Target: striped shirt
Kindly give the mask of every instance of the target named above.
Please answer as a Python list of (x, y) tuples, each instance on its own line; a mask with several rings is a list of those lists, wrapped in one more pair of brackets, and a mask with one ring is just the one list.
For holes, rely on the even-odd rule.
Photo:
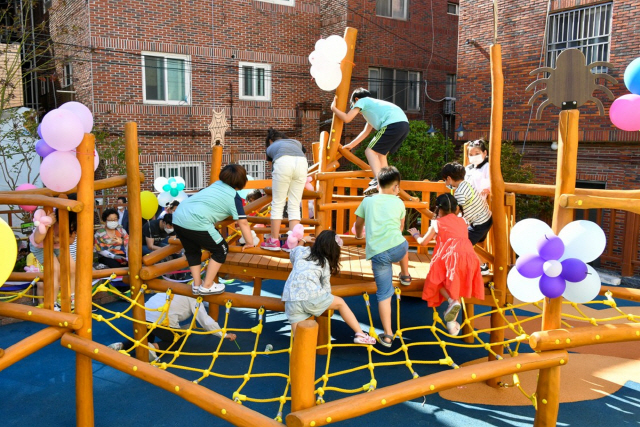
[(471, 225), (479, 225), (487, 222), (491, 217), (491, 212), (485, 199), (482, 198), (477, 190), (467, 181), (461, 181), (455, 190), (453, 194), (457, 201), (458, 205), (462, 207), (464, 219)]

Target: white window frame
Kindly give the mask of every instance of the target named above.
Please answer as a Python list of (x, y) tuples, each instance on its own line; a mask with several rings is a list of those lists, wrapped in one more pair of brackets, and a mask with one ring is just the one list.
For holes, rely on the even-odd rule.
[(259, 1), (269, 3), (278, 4), (288, 6), (295, 6), (295, 0), (257, 0)]
[[(175, 162), (154, 162), (153, 166), (154, 168), (154, 180), (160, 177), (170, 178), (175, 175), (171, 174), (170, 173), (169, 169), (177, 169), (177, 176), (181, 176), (185, 181), (185, 190), (190, 191), (199, 190), (205, 187), (204, 178), (205, 162), (201, 161), (177, 161)], [(181, 168), (191, 168), (196, 167), (196, 172), (194, 176), (182, 174)], [(160, 172), (164, 169), (164, 173)]]
[[(392, 89), (393, 95), (392, 99), (384, 99), (384, 100), (395, 104), (396, 100), (396, 71), (402, 71), (407, 72), (407, 86), (406, 90), (410, 91), (410, 82), (416, 81), (418, 86), (414, 89), (416, 93), (415, 93), (417, 105), (409, 105), (409, 96), (406, 97), (407, 103), (407, 107), (403, 111), (420, 111), (420, 103), (421, 99), (420, 94), (421, 73), (419, 71), (401, 70), (392, 69), (393, 71), (393, 87)], [(369, 90), (371, 90), (371, 81), (372, 83), (371, 71), (377, 71), (378, 75), (378, 80), (377, 85), (381, 80), (381, 70), (386, 67), (370, 67), (368, 70), (368, 82)], [(381, 89), (379, 86), (377, 92), (375, 95), (377, 99), (381, 99)], [(413, 79), (412, 80), (412, 76), (417, 78)]]
[[(146, 51), (141, 52), (142, 70), (142, 81), (143, 103), (147, 104), (164, 105), (191, 105), (191, 57), (187, 55)], [(145, 58), (146, 56), (159, 57), (164, 58), (165, 69), (166, 71), (166, 59), (179, 59), (184, 61), (185, 85), (184, 89), (186, 100), (167, 100), (169, 87), (167, 73), (164, 71), (164, 100), (148, 100), (146, 93), (146, 73)]]
[(453, 98), (455, 100), (456, 96), (457, 86), (457, 74), (447, 74), (446, 77), (445, 93), (445, 97), (449, 98)]
[[(394, 15), (393, 8), (393, 0), (377, 0), (376, 3), (376, 15), (382, 17), (384, 17), (392, 19), (404, 20), (408, 20), (409, 12), (409, 0), (399, 0), (404, 2), (404, 14), (405, 15), (401, 16)], [(389, 6), (390, 11), (391, 9), (391, 14), (389, 15), (383, 15), (378, 13), (378, 2), (379, 2), (382, 1), (390, 3)]]
[(70, 62), (66, 62), (65, 64), (64, 62), (62, 69), (62, 73), (61, 88), (69, 87), (69, 86), (73, 85), (73, 67), (71, 63)]
[(248, 175), (252, 176), (255, 180), (262, 180), (266, 179), (266, 168), (267, 160), (239, 160), (238, 164), (242, 166), (246, 169)]
[(48, 86), (48, 78), (46, 77), (40, 77), (40, 95), (45, 95), (47, 94)]
[[(452, 15), (459, 16), (459, 4), (448, 2), (447, 5), (447, 14)], [(454, 12), (450, 12), (449, 10), (449, 6), (454, 6)]]
[[(240, 62), (238, 65), (239, 69), (239, 99), (242, 100), (267, 101), (271, 101), (271, 64)], [(264, 70), (264, 96), (248, 95), (244, 95), (244, 78), (243, 71), (245, 67), (259, 68)], [(254, 88), (256, 87), (255, 82), (257, 78), (257, 74), (255, 73), (254, 82)]]
[[(599, 61), (609, 61), (611, 48), (611, 39), (613, 8), (613, 2), (567, 10), (549, 15), (546, 51), (546, 66), (555, 68), (557, 56), (564, 50), (568, 48), (577, 48), (584, 53), (588, 63)], [(607, 67), (596, 67), (591, 72), (596, 73), (607, 72)]]

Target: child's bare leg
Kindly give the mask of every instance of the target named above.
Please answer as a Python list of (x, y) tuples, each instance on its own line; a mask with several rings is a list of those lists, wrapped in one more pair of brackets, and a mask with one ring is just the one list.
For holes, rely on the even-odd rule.
[(70, 294), (73, 295), (75, 294), (75, 290), (76, 272), (76, 261), (72, 258), (74, 257), (70, 257)]
[(54, 302), (57, 301), (58, 296), (60, 288), (60, 265), (57, 257), (53, 256), (53, 288)]
[(380, 168), (383, 168), (388, 167), (387, 155), (376, 153), (378, 156), (379, 161), (380, 165)]
[(356, 333), (361, 333), (363, 332), (358, 321), (353, 313), (344, 300), (340, 297), (334, 296), (333, 302), (329, 307), (330, 310), (338, 310), (341, 316), (350, 328)]
[(390, 335), (394, 335), (391, 326), (391, 297), (386, 299), (378, 302), (379, 313), (384, 332), (385, 334)]
[(409, 275), (409, 273), (408, 252), (407, 250), (407, 252), (404, 256), (399, 262), (401, 269), (401, 273), (404, 277)]
[(193, 283), (194, 287), (198, 287), (200, 286), (202, 281), (201, 278), (200, 265), (194, 265), (196, 266), (191, 266), (189, 267), (193, 279)]
[(375, 178), (377, 176), (382, 166), (380, 161), (379, 154), (369, 148), (365, 149), (365, 155), (371, 168)]
[(207, 269), (204, 281), (202, 285), (204, 288), (209, 289), (213, 284), (213, 282), (222, 264), (217, 262), (212, 259), (209, 259), (209, 263)]
[(291, 326), (291, 335), (293, 336), (295, 335), (295, 331), (299, 322), (295, 322), (297, 323), (292, 323)]

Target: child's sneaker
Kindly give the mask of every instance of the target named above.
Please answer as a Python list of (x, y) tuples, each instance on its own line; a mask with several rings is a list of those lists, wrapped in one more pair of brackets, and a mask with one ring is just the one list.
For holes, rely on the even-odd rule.
[(289, 253), (291, 252), (293, 248), (290, 248), (286, 239), (283, 245), (281, 245), (281, 250), (285, 252)]
[(459, 312), (461, 308), (461, 303), (455, 300), (451, 300), (448, 307), (447, 308), (444, 313), (444, 318), (445, 322), (452, 322), (456, 319)]
[(192, 279), (191, 283), (191, 287), (193, 295), (195, 296), (199, 295), (199, 285), (194, 284), (194, 282)]
[(485, 264), (481, 264), (480, 269), (481, 269), (481, 273), (483, 276), (486, 275), (490, 275), (491, 273), (489, 269), (488, 264), (484, 263)]
[(459, 335), (460, 329), (461, 329), (460, 324), (456, 321), (450, 321), (452, 322), (447, 322), (447, 329), (450, 335), (455, 336)]
[(55, 302), (54, 303), (54, 311), (59, 312), (61, 312), (61, 306), (57, 301)]
[(269, 240), (265, 240), (265, 241), (261, 243), (260, 247), (263, 249), (271, 251), (280, 251), (281, 249), (280, 241), (278, 239), (274, 239), (270, 238)]
[(369, 196), (378, 193), (378, 182), (376, 178), (375, 178), (370, 181), (369, 186), (368, 188), (363, 191), (364, 196)]
[(204, 296), (209, 295), (220, 294), (224, 292), (225, 290), (225, 285), (218, 283), (214, 282), (210, 288), (206, 288), (202, 286), (199, 287), (199, 295), (203, 295)]
[(158, 358), (158, 357), (157, 353), (153, 350), (151, 349), (155, 347), (154, 346), (150, 344), (149, 347), (149, 363), (156, 361)]
[(122, 350), (123, 348), (123, 343), (121, 342), (117, 342), (109, 345), (107, 346), (111, 349), (118, 352)]

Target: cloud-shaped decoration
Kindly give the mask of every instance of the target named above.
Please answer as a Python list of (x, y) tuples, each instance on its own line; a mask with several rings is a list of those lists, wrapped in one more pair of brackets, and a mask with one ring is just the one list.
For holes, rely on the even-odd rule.
[(180, 177), (170, 177), (167, 182), (161, 189), (165, 192), (169, 192), (172, 197), (177, 197), (179, 193), (185, 189), (185, 181)]
[(601, 282), (598, 273), (590, 266), (585, 264), (598, 258), (606, 247), (606, 237), (602, 229), (595, 223), (583, 220), (571, 222), (561, 230), (557, 237), (547, 224), (537, 219), (526, 219), (517, 223), (511, 231), (510, 242), (513, 249), (519, 256), (515, 266), (510, 272), (507, 279), (508, 288), (515, 297), (524, 302), (536, 302), (546, 297), (553, 298), (564, 296), (567, 300), (577, 303), (589, 302), (599, 294)]

